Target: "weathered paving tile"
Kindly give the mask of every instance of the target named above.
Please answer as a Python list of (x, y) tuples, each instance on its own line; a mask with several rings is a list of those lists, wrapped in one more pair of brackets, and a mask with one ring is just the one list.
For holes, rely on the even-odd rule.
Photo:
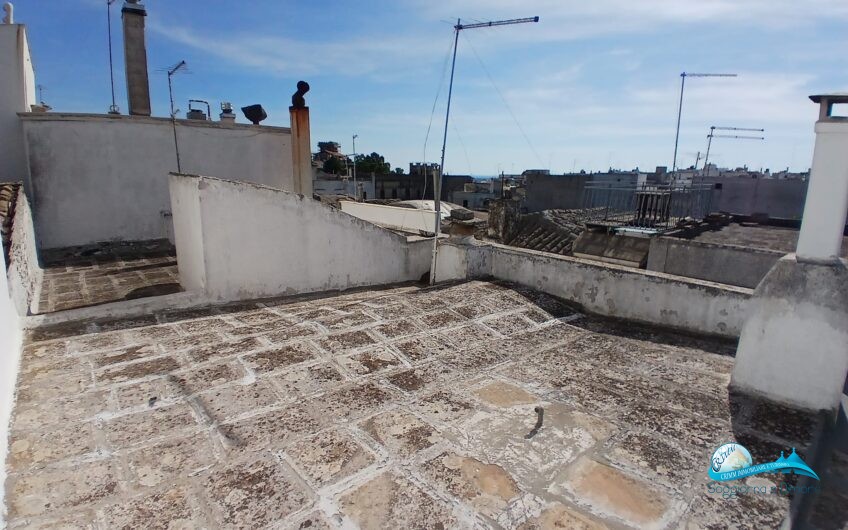
[(289, 341), (293, 339), (308, 337), (312, 336), (318, 333), (317, 329), (312, 324), (299, 324), (295, 325), (289, 325), (281, 327), (263, 335), (262, 337), (273, 343), (281, 343)]
[(178, 361), (171, 357), (165, 356), (141, 361), (126, 365), (121, 365), (102, 369), (95, 374), (97, 384), (102, 386), (160, 375), (164, 375), (177, 370), (180, 368)]
[(351, 373), (358, 375), (367, 375), (386, 371), (401, 365), (401, 361), (385, 347), (381, 346), (375, 346), (356, 353), (341, 357), (337, 357), (336, 360), (344, 369)]
[(217, 363), (203, 366), (199, 368), (189, 370), (175, 373), (168, 377), (170, 382), (177, 386), (184, 395), (198, 393), (216, 386), (235, 381), (244, 377), (243, 369), (239, 368), (236, 363)]
[(322, 424), (308, 404), (298, 403), (286, 407), (236, 421), (230, 422), (220, 425), (220, 431), (227, 449), (246, 451), (274, 450), (282, 448), (292, 439), (297, 436), (315, 433), (321, 428)]
[(115, 364), (133, 361), (156, 355), (157, 351), (151, 344), (131, 346), (120, 350), (107, 352), (93, 356), (94, 367), (101, 368)]
[(87, 391), (92, 386), (92, 374), (88, 372), (50, 378), (29, 383), (21, 382), (17, 388), (16, 403), (21, 404), (41, 403), (49, 400)]
[(478, 345), (472, 348), (457, 352), (450, 352), (440, 356), (440, 360), (447, 365), (459, 371), (466, 372), (472, 370), (481, 370), (501, 363), (506, 361), (508, 357), (499, 346), (498, 341), (494, 341), (484, 345)]
[(156, 379), (132, 383), (118, 387), (113, 390), (115, 398), (116, 405), (119, 410), (151, 405), (159, 402), (171, 400), (182, 396), (182, 392), (176, 381), (169, 377), (162, 377)]
[(656, 406), (638, 403), (624, 416), (624, 420), (637, 426), (651, 430), (680, 441), (702, 448), (714, 448), (727, 439), (734, 439), (729, 425), (710, 421), (695, 415), (686, 414)]
[(371, 329), (386, 339), (393, 339), (414, 334), (420, 332), (421, 328), (412, 320), (408, 319), (404, 319), (385, 323)]
[(297, 467), (317, 489), (337, 482), (366, 468), (375, 461), (374, 455), (360, 443), (353, 439), (349, 433), (334, 429), (293, 443), (286, 449), (286, 453), (292, 460)]
[(474, 405), (469, 401), (461, 397), (450, 391), (445, 390), (441, 390), (418, 399), (409, 406), (414, 410), (419, 413), (433, 418), (445, 423), (455, 424), (469, 418), (474, 412)]
[(388, 402), (393, 399), (393, 394), (371, 382), (366, 382), (341, 389), (325, 394), (317, 405), (320, 414), (341, 420), (345, 420), (364, 415)]
[(563, 486), (572, 496), (573, 501), (600, 516), (614, 518), (636, 527), (651, 527), (658, 528), (667, 524), (675, 509), (680, 510), (682, 506), (665, 492), (652, 484), (605, 465), (583, 458), (571, 471), (569, 476)]
[(443, 337), (437, 335), (435, 336), (420, 336), (395, 342), (392, 345), (405, 356), (414, 363), (420, 362), (451, 350), (455, 348)]
[(57, 424), (67, 425), (77, 421), (86, 420), (108, 408), (108, 391), (92, 391), (65, 398), (61, 398), (50, 401), (28, 404), (20, 403), (14, 408), (11, 424), (11, 431), (32, 430), (44, 430)]
[(252, 411), (272, 406), (280, 401), (277, 395), (269, 384), (262, 381), (249, 384), (236, 384), (217, 388), (197, 396), (198, 401), (213, 421), (222, 421), (240, 416)]
[(474, 507), (479, 512), (495, 519), (507, 506), (509, 502), (520, 495), (521, 491), (513, 478), (501, 467), (495, 464), (482, 462), (474, 458), (445, 452), (423, 464), (423, 472), (442, 489)]
[(220, 318), (208, 318), (210, 319), (205, 319), (190, 321), (179, 323), (174, 327), (190, 335), (196, 335), (208, 332), (225, 332), (232, 329), (233, 325)]
[(376, 415), (360, 423), (362, 429), (378, 442), (392, 453), (401, 457), (408, 457), (439, 442), (442, 438), (434, 427), (424, 422), (409, 412), (398, 409), (394, 409)]
[(424, 325), (431, 329), (439, 329), (447, 327), (459, 325), (467, 320), (465, 317), (448, 309), (445, 309), (423, 315), (420, 318)]
[(247, 353), (262, 347), (262, 343), (254, 337), (251, 337), (228, 342), (203, 345), (191, 349), (186, 352), (187, 357), (195, 362), (203, 362), (214, 359), (227, 357)]
[(178, 332), (173, 326), (167, 325), (155, 326), (143, 327), (131, 330), (126, 333), (132, 342), (144, 343), (153, 340), (159, 341), (179, 336)]
[(208, 466), (215, 462), (215, 457), (210, 443), (209, 436), (206, 432), (202, 432), (184, 437), (168, 439), (159, 443), (129, 452), (126, 457), (130, 467), (135, 474), (140, 485), (146, 487), (169, 484), (178, 477), (185, 477), (192, 473)]
[(341, 496), (339, 502), (342, 512), (361, 528), (455, 528), (457, 521), (450, 506), (445, 502), (433, 498), (407, 479), (390, 472), (384, 472), (366, 483), (350, 490)]
[(12, 433), (10, 440), (9, 453), (7, 463), (11, 470), (22, 471), (32, 467), (40, 467), (53, 462), (95, 451), (96, 447), (91, 424), (86, 423), (71, 424), (59, 426), (46, 431), (34, 432)]
[(336, 333), (316, 340), (316, 343), (323, 349), (331, 354), (340, 354), (350, 350), (367, 346), (377, 343), (377, 341), (364, 330)]
[(538, 402), (538, 398), (520, 388), (510, 384), (499, 381), (494, 381), (476, 389), (473, 393), (478, 399), (496, 407), (510, 407), (518, 405), (524, 405)]
[(341, 373), (330, 363), (324, 362), (309, 366), (296, 366), (274, 377), (274, 381), (281, 389), (284, 396), (288, 398), (293, 398), (336, 389), (342, 386), (345, 380)]
[(454, 370), (437, 361), (432, 363), (423, 364), (413, 368), (397, 372), (387, 376), (387, 380), (393, 385), (407, 392), (415, 392), (427, 389), (431, 387), (447, 381), (458, 375)]
[(57, 515), (33, 518), (27, 518), (9, 522), (8, 529), (17, 529), (22, 528), (38, 530), (97, 530), (97, 525), (96, 516), (93, 510), (83, 508), (61, 513)]
[(268, 309), (263, 308), (233, 315), (233, 319), (241, 324), (253, 325), (258, 324), (275, 324), (284, 319), (281, 315)]
[(347, 314), (337, 315), (324, 318), (316, 319), (318, 322), (330, 331), (336, 331), (364, 325), (375, 322), (375, 319), (360, 310), (358, 310)]
[(119, 348), (127, 344), (125, 337), (121, 333), (112, 333), (92, 334), (79, 337), (73, 339), (68, 349), (70, 353), (84, 353)]
[(203, 344), (221, 343), (225, 341), (222, 335), (213, 331), (209, 331), (191, 335), (175, 336), (171, 338), (165, 339), (158, 342), (159, 346), (163, 352), (170, 354), (196, 347)]
[(488, 327), (500, 333), (505, 336), (509, 336), (533, 329), (534, 323), (519, 313), (515, 314), (494, 317), (490, 317), (480, 321)]
[(493, 308), (489, 307), (486, 303), (481, 301), (479, 302), (469, 303), (453, 307), (452, 309), (466, 318), (473, 319), (484, 317), (496, 312)]
[(694, 529), (735, 528), (741, 530), (757, 530), (767, 528), (780, 528), (789, 511), (789, 505), (790, 499), (776, 495), (767, 495), (751, 493), (738, 494), (724, 498), (720, 490), (714, 493), (704, 492), (698, 494), (691, 504), (681, 523), (681, 528)]
[(111, 529), (130, 529), (143, 527), (153, 529), (195, 528), (206, 526), (204, 518), (192, 506), (184, 490), (177, 488), (173, 488), (166, 491), (136, 497), (120, 503), (108, 506), (101, 511), (102, 517), (107, 527)]
[(186, 404), (179, 404), (154, 408), (147, 411), (117, 417), (107, 422), (104, 427), (109, 441), (118, 448), (123, 448), (141, 444), (155, 438), (171, 436), (198, 426), (190, 409)]
[(65, 508), (80, 507), (97, 502), (118, 494), (121, 489), (120, 471), (114, 459), (80, 464), (72, 468), (49, 469), (10, 478), (7, 483), (9, 519), (13, 519), (41, 514)]
[(313, 359), (319, 353), (307, 342), (295, 342), (275, 347), (270, 349), (247, 355), (243, 359), (252, 369), (259, 373), (265, 373), (277, 370)]
[(692, 479), (697, 470), (704, 468), (703, 459), (696, 458), (691, 451), (684, 450), (677, 443), (672, 440), (651, 435), (647, 433), (627, 432), (605, 454), (607, 459), (617, 465), (630, 469), (649, 480), (679, 490), (688, 488), (692, 486)]
[(20, 384), (37, 384), (41, 381), (48, 379), (66, 377), (71, 377), (86, 372), (92, 368), (88, 359), (84, 359), (69, 357), (53, 357), (33, 360), (27, 363), (22, 364), (19, 375)]
[(269, 456), (249, 463), (238, 463), (218, 469), (210, 474), (203, 483), (203, 489), (210, 502), (220, 514), (221, 523), (229, 527), (242, 528), (254, 528), (264, 526), (281, 520), (285, 517), (305, 507), (309, 501), (308, 493), (284, 473), (280, 465)]
[(560, 529), (583, 530), (606, 530), (608, 527), (602, 523), (591, 519), (587, 516), (573, 509), (567, 507), (559, 503), (554, 503), (545, 509), (539, 516), (530, 519), (518, 527), (518, 530), (553, 530)]

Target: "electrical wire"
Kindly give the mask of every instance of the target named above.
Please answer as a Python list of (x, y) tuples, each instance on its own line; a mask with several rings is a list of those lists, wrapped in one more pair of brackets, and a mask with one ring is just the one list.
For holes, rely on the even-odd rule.
[(486, 67), (470, 39), (462, 32), (462, 36), (471, 48), (475, 57), (508, 111), (528, 146), (535, 156), (541, 167), (543, 166), (543, 161), (530, 141), (528, 136), (521, 125), (516, 116)]

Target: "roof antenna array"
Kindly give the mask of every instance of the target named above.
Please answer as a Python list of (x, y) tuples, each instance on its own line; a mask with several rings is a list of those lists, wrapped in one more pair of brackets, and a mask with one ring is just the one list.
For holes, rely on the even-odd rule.
[(439, 170), (439, 174), (434, 186), (435, 224), (433, 247), (429, 284), (434, 285), (437, 256), (437, 244), (441, 220), (440, 206), (441, 183), (444, 173), (444, 163), (452, 93), (452, 87), (454, 78), (459, 32), (463, 30), (490, 27), (527, 23), (535, 23), (539, 21), (539, 16), (524, 18), (466, 24), (462, 24), (459, 18), (454, 28), (455, 33), (454, 38), (453, 53), (448, 93), (442, 149)]

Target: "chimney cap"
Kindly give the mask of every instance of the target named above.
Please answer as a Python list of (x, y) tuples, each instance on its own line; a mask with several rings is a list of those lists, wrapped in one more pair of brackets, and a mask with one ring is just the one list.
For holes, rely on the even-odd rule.
[(834, 103), (848, 103), (848, 92), (832, 92), (834, 93), (825, 94), (811, 95), (809, 96), (810, 100), (816, 103), (820, 103), (825, 100)]

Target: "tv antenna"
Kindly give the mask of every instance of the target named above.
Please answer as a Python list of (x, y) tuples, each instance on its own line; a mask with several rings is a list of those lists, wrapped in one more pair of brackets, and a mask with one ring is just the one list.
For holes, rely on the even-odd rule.
[(724, 131), (762, 132), (764, 132), (764, 128), (751, 128), (729, 127), (724, 127), (710, 126), (710, 133), (707, 135), (708, 139), (708, 143), (706, 153), (704, 159), (704, 169), (706, 171), (710, 152), (711, 144), (713, 138), (747, 139), (764, 141), (764, 136), (744, 135), (722, 134), (715, 134), (715, 130)]
[(434, 208), (436, 213), (431, 266), (430, 273), (430, 285), (434, 284), (437, 256), (437, 248), (438, 236), (440, 231), (441, 215), (440, 195), (441, 191), (441, 184), (444, 172), (444, 165), (452, 92), (459, 34), (463, 30), (510, 25), (528, 23), (535, 23), (539, 22), (539, 16), (525, 18), (513, 19), (467, 24), (462, 24), (459, 18), (454, 26), (455, 32), (447, 104), (440, 163), (437, 180), (434, 177)]
[(107, 24), (108, 40), (109, 62), (110, 75), (111, 93), (111, 99), (112, 103), (109, 109), (109, 114), (120, 114), (120, 110), (116, 103), (113, 61), (113, 48), (111, 18), (111, 5), (117, 0), (107, 0)]
[(176, 117), (178, 110), (174, 108), (174, 100), (172, 90), (172, 77), (180, 71), (185, 71), (187, 68), (186, 62), (183, 60), (167, 69), (168, 86), (170, 102), (170, 109), (176, 156), (177, 166), (177, 172), (181, 174), (181, 160), (180, 156), (176, 126)]
[(680, 74), (681, 82), (677, 122), (672, 169), (672, 184), (676, 181), (677, 160), (679, 136), (682, 113), (683, 97), (685, 85), (685, 81), (687, 77), (701, 78), (708, 77), (737, 77), (739, 74), (731, 73), (691, 73), (683, 72)]

